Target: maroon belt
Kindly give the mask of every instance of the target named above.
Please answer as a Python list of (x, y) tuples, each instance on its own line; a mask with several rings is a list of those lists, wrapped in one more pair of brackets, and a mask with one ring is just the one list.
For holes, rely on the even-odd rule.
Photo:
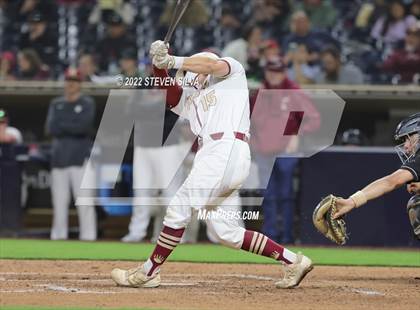
[[(248, 143), (249, 139), (247, 135), (245, 133), (233, 131), (235, 138), (245, 142)], [(219, 132), (208, 135), (213, 139), (211, 140), (220, 140), (224, 136), (224, 132)], [(198, 141), (200, 148), (202, 145), (202, 137), (198, 136)]]

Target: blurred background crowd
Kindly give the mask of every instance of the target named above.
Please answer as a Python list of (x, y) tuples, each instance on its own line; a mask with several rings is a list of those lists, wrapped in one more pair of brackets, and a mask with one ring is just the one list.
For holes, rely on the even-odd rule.
[[(323, 0), (197, 0), (192, 2), (173, 40), (172, 52), (179, 55), (187, 55), (209, 48), (219, 54), (233, 56), (243, 64), (250, 80), (257, 83), (262, 80), (264, 64), (272, 57), (279, 54), (283, 56), (291, 79), (300, 84), (326, 83), (331, 84), (395, 84), (420, 83), (420, 27), (418, 22), (420, 14), (420, 0), (357, 0), (353, 1)], [(65, 68), (71, 65), (80, 67), (85, 81), (100, 83), (110, 81), (106, 77), (121, 73), (130, 76), (141, 74), (148, 75), (147, 67), (150, 62), (146, 55), (151, 42), (165, 35), (174, 1), (118, 0), (0, 0), (0, 80), (53, 80), (62, 78)]]

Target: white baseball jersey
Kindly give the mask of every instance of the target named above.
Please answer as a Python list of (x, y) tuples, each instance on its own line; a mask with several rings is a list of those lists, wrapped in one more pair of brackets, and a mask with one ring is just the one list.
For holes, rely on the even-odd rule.
[[(227, 212), (240, 210), (240, 202), (238, 190), (248, 176), (251, 159), (250, 151), (248, 143), (233, 138), (235, 131), (249, 135), (250, 120), (249, 97), (245, 70), (239, 62), (230, 57), (220, 58), (229, 64), (230, 68), (229, 74), (222, 78), (211, 77), (209, 86), (201, 90), (190, 88), (184, 88), (182, 96), (177, 106), (171, 110), (189, 120), (191, 129), (193, 133), (202, 137), (204, 141), (212, 134), (224, 132), (223, 139), (209, 139), (210, 143), (204, 142), (203, 147), (196, 154), (192, 168), (187, 178), (168, 205), (167, 213), (164, 220), (164, 225), (175, 229), (186, 227), (191, 218), (191, 209), (200, 209), (209, 207), (210, 212), (216, 212), (220, 206)], [(245, 230), (236, 219), (223, 216), (207, 220), (207, 224), (220, 242), (234, 248), (240, 248), (242, 244)]]
[(183, 88), (183, 93), (178, 105), (173, 108), (172, 111), (189, 120), (191, 129), (194, 134), (205, 137), (211, 134), (223, 132), (225, 133), (224, 137), (232, 137), (234, 132), (238, 132), (245, 133), (248, 137), (250, 124), (249, 95), (245, 71), (242, 65), (237, 61), (230, 57), (220, 58), (229, 64), (230, 72), (224, 78), (217, 78), (211, 77), (209, 86), (204, 89), (198, 90), (192, 87), (188, 88)]

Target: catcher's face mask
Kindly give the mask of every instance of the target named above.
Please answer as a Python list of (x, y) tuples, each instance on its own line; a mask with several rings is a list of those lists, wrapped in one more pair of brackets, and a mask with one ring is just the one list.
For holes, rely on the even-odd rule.
[(403, 164), (404, 164), (414, 157), (419, 150), (420, 148), (420, 136), (417, 132), (416, 134), (407, 135), (403, 137), (404, 141), (404, 142), (396, 146), (396, 150), (399, 157)]

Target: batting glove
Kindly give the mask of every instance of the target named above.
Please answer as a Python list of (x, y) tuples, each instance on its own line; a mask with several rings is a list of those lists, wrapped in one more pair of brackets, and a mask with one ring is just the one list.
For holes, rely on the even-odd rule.
[(172, 55), (167, 54), (164, 56), (155, 55), (152, 60), (153, 65), (160, 69), (178, 69), (182, 68), (184, 61), (185, 58), (183, 57), (172, 56)]
[(172, 69), (173, 67), (174, 61), (173, 59), (174, 57), (167, 54), (163, 56), (161, 56), (157, 55), (153, 57), (152, 64), (153, 62), (153, 65), (160, 69)]
[(151, 57), (158, 56), (164, 56), (168, 54), (169, 44), (170, 43), (166, 43), (165, 45), (165, 42), (160, 40), (154, 41), (151, 45), (149, 53)]

